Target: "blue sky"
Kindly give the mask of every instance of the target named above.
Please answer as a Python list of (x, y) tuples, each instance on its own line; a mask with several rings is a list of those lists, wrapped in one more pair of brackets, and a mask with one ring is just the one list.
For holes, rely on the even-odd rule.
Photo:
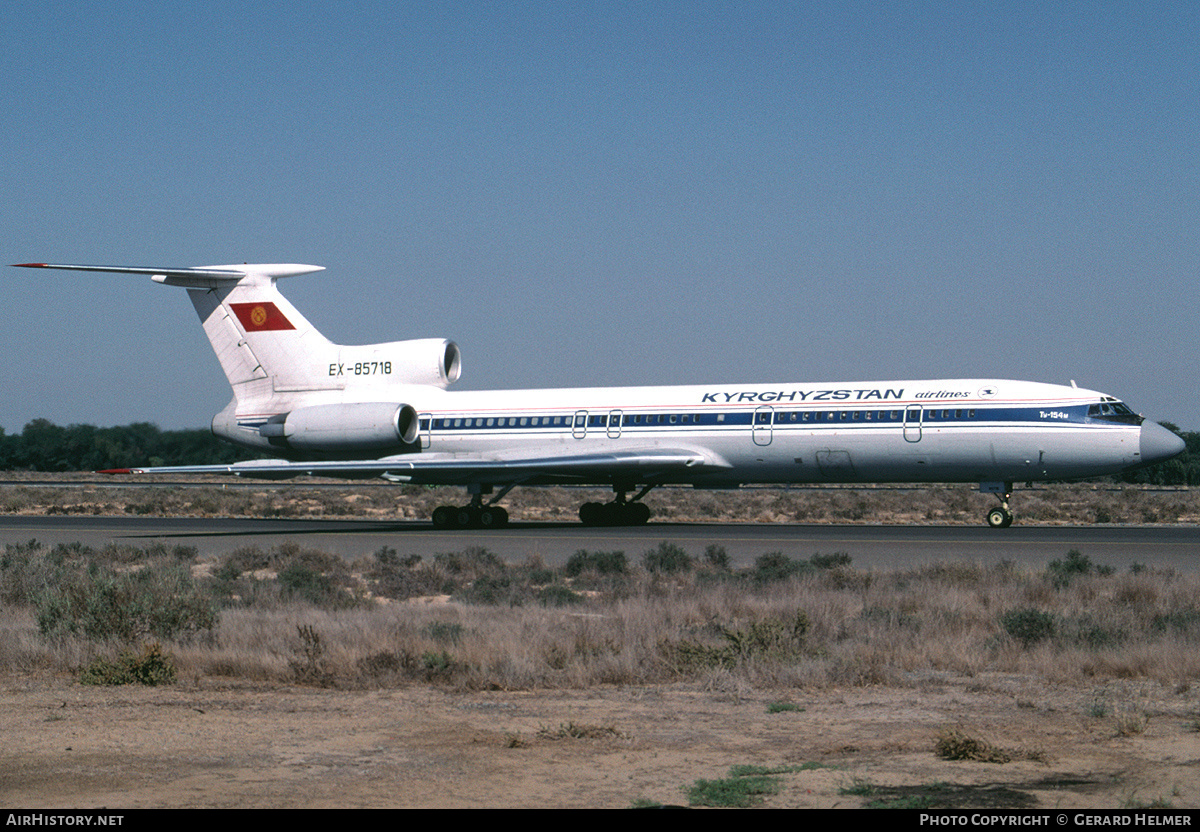
[[(993, 377), (1069, 382), (1115, 394), (1149, 417), (1200, 430), (1196, 377), (1200, 105), (1200, 6), (1187, 3), (423, 3), (27, 2), (6, 2), (0, 32), (0, 250), (3, 260), (160, 265), (301, 261), (329, 269), (282, 282), (282, 289), (328, 337), (345, 344), (449, 336), (464, 350), (463, 389), (550, 386)], [(150, 420), (165, 428), (204, 426), (231, 396), (184, 293), (136, 277), (4, 270), (0, 426), (13, 433), (34, 417), (107, 425)]]

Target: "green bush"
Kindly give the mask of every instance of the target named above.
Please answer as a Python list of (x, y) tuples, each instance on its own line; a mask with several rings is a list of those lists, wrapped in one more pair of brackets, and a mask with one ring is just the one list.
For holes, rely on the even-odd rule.
[(761, 584), (767, 584), (785, 580), (802, 571), (804, 567), (803, 563), (792, 559), (780, 552), (770, 552), (759, 556), (756, 560), (752, 575), (755, 582)]
[(643, 556), (643, 564), (646, 570), (652, 573), (674, 573), (690, 571), (692, 564), (691, 559), (683, 548), (675, 544), (664, 541), (655, 549), (647, 551)]
[(1068, 585), (1073, 578), (1091, 575), (1110, 576), (1116, 571), (1110, 566), (1095, 565), (1089, 558), (1076, 549), (1071, 549), (1064, 560), (1054, 560), (1049, 563), (1047, 569), (1047, 573), (1056, 589), (1061, 589)]
[(527, 586), (517, 583), (507, 574), (501, 574), (496, 576), (484, 575), (478, 577), (468, 585), (453, 593), (453, 599), (466, 603), (493, 606), (503, 605), (512, 606), (521, 606), (529, 590)]
[(333, 576), (319, 571), (309, 564), (299, 560), (295, 560), (288, 564), (277, 576), (285, 598), (301, 600), (323, 609), (346, 609), (360, 605), (360, 599), (345, 590)]
[(809, 564), (816, 569), (832, 569), (845, 566), (848, 567), (852, 563), (852, 558), (847, 552), (837, 552), (825, 555), (816, 552), (809, 560)]
[(117, 573), (110, 570), (96, 569), (67, 576), (59, 586), (45, 588), (36, 595), (34, 601), (39, 629), (43, 635), (55, 637), (77, 634), (96, 640), (116, 639), (129, 643), (137, 642), (148, 636), (168, 640), (214, 628), (218, 617), (212, 601), (197, 589), (188, 570), (177, 563), (158, 561), (137, 570)]
[(461, 552), (443, 553), (434, 554), (434, 562), (451, 574), (460, 575), (474, 575), (490, 573), (502, 570), (506, 567), (497, 555), (482, 547), (469, 547)]
[(707, 564), (711, 567), (719, 570), (726, 571), (730, 569), (730, 560), (726, 549), (722, 546), (715, 544), (710, 544), (705, 549), (704, 557)]
[(375, 562), (366, 573), (373, 592), (377, 595), (398, 600), (404, 600), (412, 597), (442, 594), (445, 583), (445, 576), (440, 570), (421, 566), (421, 557), (417, 555), (409, 555), (402, 558), (395, 554), (395, 550), (385, 547), (375, 554)]
[(461, 640), (464, 628), (459, 622), (433, 621), (426, 625), (422, 630), (422, 634), (431, 639), (443, 644), (458, 645)]
[(56, 548), (54, 557), (47, 555), (42, 545), (34, 538), (25, 543), (11, 543), (6, 545), (4, 551), (0, 556), (0, 601), (12, 606), (28, 604), (43, 587), (61, 582), (65, 554)]
[(623, 551), (602, 552), (590, 552), (580, 549), (569, 557), (564, 569), (564, 574), (568, 577), (576, 577), (587, 571), (593, 571), (602, 575), (623, 575), (627, 573), (627, 564), (626, 557)]
[(583, 601), (583, 596), (564, 586), (555, 584), (545, 587), (538, 592), (537, 599), (544, 606), (554, 606), (558, 607), (578, 604)]
[(114, 685), (137, 684), (152, 686), (175, 683), (176, 677), (176, 669), (170, 656), (164, 653), (158, 643), (145, 644), (140, 655), (136, 655), (129, 651), (123, 651), (116, 660), (98, 658), (82, 670), (80, 676), (80, 683), (88, 685)]
[(1053, 615), (1034, 608), (1020, 608), (1009, 611), (1000, 617), (1000, 623), (1005, 632), (1012, 637), (1021, 641), (1027, 647), (1046, 639), (1053, 637), (1056, 631), (1056, 619)]

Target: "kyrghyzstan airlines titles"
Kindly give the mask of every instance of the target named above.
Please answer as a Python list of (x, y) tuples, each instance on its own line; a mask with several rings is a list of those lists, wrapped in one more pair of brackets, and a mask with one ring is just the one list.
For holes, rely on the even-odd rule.
[(801, 401), (857, 401), (903, 399), (904, 389), (867, 389), (791, 390), (793, 391), (745, 391), (704, 393), (700, 402), (709, 403)]
[[(863, 388), (859, 389), (787, 390), (719, 392), (703, 393), (701, 399), (702, 403), (790, 402), (901, 400), (905, 398), (905, 388)], [(996, 396), (997, 390), (993, 387), (986, 387), (976, 391), (952, 390), (925, 390), (911, 394), (911, 399), (988, 399)]]

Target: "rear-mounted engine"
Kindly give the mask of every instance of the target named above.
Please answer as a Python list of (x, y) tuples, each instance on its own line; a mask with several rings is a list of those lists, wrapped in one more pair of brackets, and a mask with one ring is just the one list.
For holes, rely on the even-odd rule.
[(344, 454), (397, 451), (414, 444), (418, 439), (419, 422), (416, 410), (411, 405), (391, 403), (320, 404), (301, 408), (274, 417), (259, 428), (259, 433), (273, 444), (300, 451)]

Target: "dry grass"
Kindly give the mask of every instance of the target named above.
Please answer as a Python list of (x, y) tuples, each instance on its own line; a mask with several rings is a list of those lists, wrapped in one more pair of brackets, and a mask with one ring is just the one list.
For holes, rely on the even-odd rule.
[[(174, 658), (181, 680), (210, 677), (359, 688), (431, 683), (461, 690), (560, 688), (697, 680), (710, 686), (815, 687), (906, 685), (916, 675), (947, 673), (968, 676), (993, 671), (1034, 675), (1050, 682), (1139, 679), (1182, 688), (1200, 676), (1200, 576), (1148, 571), (1117, 575), (1090, 564), (1063, 581), (1062, 573), (949, 562), (901, 571), (861, 571), (844, 564), (821, 569), (797, 560), (790, 576), (767, 581), (752, 569), (738, 572), (707, 566), (667, 576), (632, 567), (619, 576), (583, 572), (572, 579), (538, 564), (507, 566), (480, 549), (448, 554), (428, 563), (398, 563), (384, 550), (376, 554), (389, 564), (363, 562), (339, 577), (321, 608), (279, 589), (228, 596), (217, 627), (164, 645)], [(77, 636), (42, 637), (31, 607), (10, 603), (0, 614), (0, 670), (73, 672), (99, 655), (115, 655), (121, 645), (91, 642)], [(445, 585), (449, 594), (388, 601), (378, 591), (388, 577), (399, 587)], [(1035, 621), (1052, 621), (1044, 635), (1032, 639), (1013, 629), (1013, 611), (1036, 611)], [(311, 565), (332, 562), (300, 547), (283, 547), (260, 555), (276, 562), (288, 555)], [(280, 579), (264, 572), (244, 586), (276, 587)], [(1144, 713), (1124, 722), (1123, 733), (1135, 733)], [(576, 603), (551, 605), (565, 594)], [(545, 594), (546, 581), (561, 592)]]

